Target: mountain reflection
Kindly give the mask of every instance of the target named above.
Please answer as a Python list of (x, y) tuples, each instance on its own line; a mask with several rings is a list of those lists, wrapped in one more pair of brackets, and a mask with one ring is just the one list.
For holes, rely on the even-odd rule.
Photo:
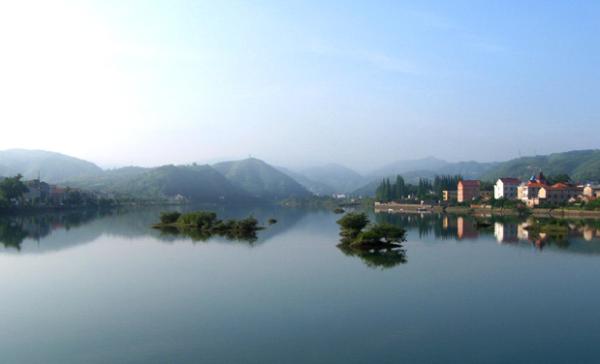
[(388, 223), (403, 227), (410, 232), (416, 232), (420, 238), (432, 236), (437, 240), (476, 240), (487, 236), (492, 237), (500, 244), (515, 245), (529, 245), (541, 250), (548, 247), (554, 247), (561, 251), (586, 254), (600, 254), (600, 221), (591, 219), (575, 220), (540, 218), (535, 217), (521, 218), (514, 216), (467, 216), (436, 214), (420, 214), (378, 213), (375, 215), (377, 223)]
[[(0, 252), (39, 253), (60, 250), (94, 241), (104, 234), (125, 238), (150, 237), (165, 243), (183, 242), (224, 241), (236, 241), (255, 246), (263, 243), (292, 227), (308, 213), (300, 209), (286, 209), (274, 206), (230, 207), (208, 206), (183, 206), (178, 209), (184, 211), (203, 209), (212, 210), (224, 218), (239, 218), (251, 215), (257, 218), (261, 225), (268, 227), (256, 235), (241, 239), (229, 240), (227, 236), (219, 237), (205, 236), (197, 232), (176, 233), (167, 231), (158, 231), (151, 228), (165, 207), (152, 207), (144, 209), (104, 211), (73, 211), (61, 213), (50, 213), (10, 216), (0, 216), (0, 248), (5, 247)], [(266, 223), (271, 218), (276, 218), (278, 222), (272, 225)]]

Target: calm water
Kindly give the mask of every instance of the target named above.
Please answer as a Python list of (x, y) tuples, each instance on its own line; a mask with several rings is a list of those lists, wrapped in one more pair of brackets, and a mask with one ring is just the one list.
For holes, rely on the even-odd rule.
[(243, 217), (251, 212), (263, 222), (274, 216), (280, 222), (261, 232), (255, 242), (230, 241), (220, 238), (197, 241), (184, 237), (158, 233), (148, 227), (158, 218), (158, 211), (148, 210), (99, 216), (92, 214), (49, 215), (0, 220), (0, 288), (0, 363), (15, 363), (443, 363), (592, 363), (600, 361), (600, 229), (593, 224), (571, 222), (567, 234), (534, 236), (518, 221), (433, 216), (379, 215), (375, 218), (409, 228), (405, 252), (359, 254), (337, 249), (337, 215), (326, 212), (257, 208), (219, 211), (220, 216)]

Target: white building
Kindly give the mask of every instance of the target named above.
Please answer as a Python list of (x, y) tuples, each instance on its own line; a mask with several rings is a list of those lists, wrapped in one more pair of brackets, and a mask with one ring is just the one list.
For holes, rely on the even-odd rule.
[(519, 179), (513, 178), (501, 178), (497, 180), (497, 181), (494, 187), (494, 199), (500, 199), (505, 198), (503, 199), (513, 200), (517, 199), (517, 190), (521, 182)]

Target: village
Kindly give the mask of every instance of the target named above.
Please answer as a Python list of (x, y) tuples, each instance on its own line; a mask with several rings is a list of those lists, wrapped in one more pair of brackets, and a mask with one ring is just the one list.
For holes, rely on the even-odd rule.
[(0, 207), (8, 209), (50, 208), (77, 207), (90, 207), (107, 206), (113, 204), (115, 198), (112, 194), (97, 192), (86, 191), (75, 188), (65, 187), (45, 182), (38, 178), (31, 180), (22, 180), (22, 177), (20, 175), (13, 177), (0, 177)]
[(509, 177), (500, 178), (494, 183), (493, 191), (481, 191), (481, 181), (477, 180), (459, 180), (456, 191), (451, 191), (447, 190), (443, 191), (443, 201), (448, 202), (455, 201), (459, 203), (465, 203), (473, 201), (507, 200), (512, 201), (522, 201), (527, 207), (560, 206), (582, 202), (587, 203), (600, 198), (600, 184), (589, 183), (581, 184), (575, 184), (568, 182), (561, 182), (549, 184), (542, 171), (525, 182), (517, 178)]
[[(469, 180), (459, 179), (454, 184), (456, 189), (443, 189), (438, 198), (419, 198), (413, 194), (401, 199), (375, 200), (374, 207), (376, 212), (439, 212), (443, 211), (448, 212), (500, 213), (504, 214), (529, 212), (535, 214), (546, 214), (559, 211), (564, 215), (577, 215), (595, 217), (600, 217), (600, 184), (591, 182), (579, 183), (573, 183), (569, 181), (557, 181), (553, 178), (547, 178), (542, 171), (524, 181), (518, 178), (510, 177), (498, 178), (494, 184), (473, 179)], [(433, 191), (428, 196), (434, 196)]]

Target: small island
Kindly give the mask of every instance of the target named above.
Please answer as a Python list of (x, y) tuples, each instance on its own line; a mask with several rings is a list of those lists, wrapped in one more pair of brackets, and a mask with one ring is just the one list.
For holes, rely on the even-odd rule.
[(406, 241), (406, 231), (402, 228), (387, 223), (379, 224), (369, 225), (369, 219), (365, 213), (348, 213), (341, 218), (337, 222), (340, 228), (341, 243), (337, 246), (345, 255), (359, 257), (368, 267), (390, 268), (400, 264), (406, 263), (406, 251), (402, 248), (402, 243)]
[(406, 241), (405, 237), (406, 231), (399, 227), (387, 223), (379, 224), (369, 225), (369, 219), (365, 213), (348, 213), (341, 218), (337, 222), (340, 227), (341, 243), (354, 248), (367, 249), (376, 249), (402, 247), (402, 243)]
[(186, 213), (173, 211), (161, 213), (160, 222), (152, 226), (162, 231), (176, 234), (180, 233), (194, 237), (201, 237), (201, 240), (205, 240), (213, 236), (222, 236), (232, 240), (241, 240), (252, 241), (256, 240), (256, 232), (264, 228), (258, 225), (258, 220), (252, 216), (239, 220), (220, 220), (214, 212), (204, 211), (198, 211)]

